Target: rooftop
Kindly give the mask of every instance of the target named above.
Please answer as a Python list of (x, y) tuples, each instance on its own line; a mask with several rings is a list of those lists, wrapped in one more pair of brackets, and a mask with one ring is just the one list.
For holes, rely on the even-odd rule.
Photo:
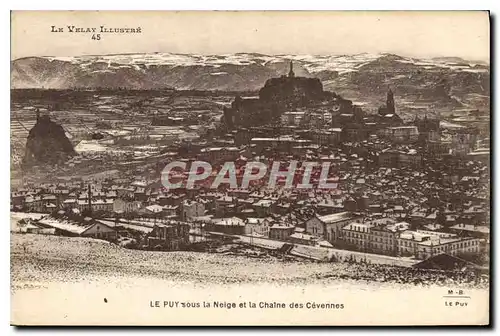
[(338, 213), (327, 215), (321, 216), (317, 216), (318, 219), (323, 222), (328, 224), (355, 218), (356, 216), (349, 212), (340, 212), (342, 213)]
[(393, 127), (389, 127), (387, 128), (393, 130), (400, 129), (417, 129), (417, 126), (394, 126)]
[(344, 229), (342, 230), (359, 231), (368, 231), (373, 225), (369, 222), (359, 223), (353, 222), (355, 223), (350, 223), (342, 228)]
[(478, 226), (470, 224), (459, 224), (449, 227), (452, 229), (467, 231), (484, 233), (485, 234), (489, 234), (490, 232), (490, 228), (486, 226)]

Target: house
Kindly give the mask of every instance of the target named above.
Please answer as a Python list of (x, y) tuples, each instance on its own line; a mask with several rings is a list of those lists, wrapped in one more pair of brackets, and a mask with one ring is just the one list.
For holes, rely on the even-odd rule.
[(215, 199), (215, 207), (214, 209), (216, 213), (217, 214), (222, 217), (223, 216), (229, 213), (234, 213), (235, 208), (237, 205), (237, 198), (235, 197), (225, 196), (221, 196)]
[(319, 238), (315, 236), (304, 233), (296, 232), (289, 236), (289, 241), (295, 244), (310, 245), (314, 246), (317, 245)]
[(24, 205), (25, 199), (25, 194), (20, 192), (11, 192), (11, 203), (16, 207), (21, 207)]
[(98, 211), (111, 212), (113, 211), (113, 207), (114, 201), (111, 199), (96, 199), (98, 200), (93, 200), (91, 203), (92, 211)]
[(135, 190), (134, 193), (134, 199), (138, 201), (145, 201), (147, 198), (146, 191), (147, 190), (143, 187), (138, 186)]
[(390, 127), (380, 130), (379, 135), (387, 138), (394, 142), (401, 143), (407, 143), (416, 142), (419, 137), (419, 132), (417, 126), (397, 126), (393, 127)]
[(269, 237), (270, 226), (271, 224), (270, 220), (266, 218), (257, 218), (249, 217), (251, 218), (246, 218), (244, 222), (245, 224), (245, 235), (256, 235), (265, 237)]
[(117, 191), (115, 190), (112, 190), (108, 191), (105, 195), (106, 198), (113, 199), (117, 198), (118, 194), (117, 196)]
[(87, 200), (79, 199), (78, 199), (76, 204), (76, 208), (81, 212), (82, 212), (89, 209), (89, 202)]
[(311, 137), (314, 142), (321, 145), (333, 145), (337, 144), (340, 140), (342, 132), (342, 128), (331, 128), (327, 130), (318, 130), (314, 132), (311, 132)]
[(19, 232), (25, 233), (40, 234), (53, 234), (55, 233), (55, 229), (51, 228), (45, 228), (39, 225), (38, 225), (32, 221), (29, 221), (29, 222), (23, 225), (19, 225)]
[(164, 217), (168, 218), (172, 218), (177, 217), (177, 214), (179, 207), (180, 206), (166, 205), (164, 206), (163, 207), (163, 213)]
[(118, 198), (114, 200), (113, 207), (113, 212), (118, 213), (127, 213), (138, 212), (141, 210), (142, 206), (142, 202), (138, 201), (128, 200), (120, 198)]
[(170, 224), (155, 224), (152, 231), (148, 234), (147, 238), (147, 242), (148, 246), (153, 247), (164, 249), (169, 251), (182, 249), (189, 244), (189, 232), (190, 228), (189, 224), (180, 222), (173, 222)]
[(290, 126), (298, 126), (300, 122), (303, 118), (306, 113), (305, 111), (288, 111), (281, 114), (281, 120), (282, 124)]
[(181, 203), (180, 210), (180, 216), (181, 220), (185, 220), (183, 221), (189, 220), (195, 217), (200, 217), (204, 215), (205, 213), (205, 207), (203, 203), (201, 202), (190, 200), (185, 200)]
[(271, 200), (265, 199), (263, 199), (258, 201), (252, 205), (256, 213), (259, 217), (265, 217), (270, 215), (272, 211), (274, 202)]
[(68, 198), (62, 202), (62, 207), (65, 208), (75, 208), (77, 203), (77, 199), (73, 198)]
[(318, 202), (317, 207), (318, 214), (322, 215), (336, 213), (344, 212), (344, 206), (340, 200), (336, 199), (330, 199), (326, 200), (322, 200), (319, 204)]
[(58, 202), (56, 195), (50, 194), (44, 194), (42, 198), (44, 204), (52, 204), (57, 206)]
[(399, 166), (402, 167), (412, 167), (417, 168), (421, 166), (422, 162), (422, 156), (414, 149), (410, 149), (406, 151), (400, 151), (399, 154)]
[(468, 236), (472, 237), (481, 238), (488, 240), (490, 239), (490, 228), (487, 226), (474, 225), (470, 224), (465, 224), (461, 223), (450, 227), (450, 230), (455, 233), (462, 236)]
[(94, 222), (94, 223), (87, 227), (80, 235), (80, 236), (97, 238), (98, 239), (113, 240), (117, 238), (117, 234), (116, 230), (112, 227), (102, 223), (98, 222)]
[(410, 167), (417, 168), (421, 166), (422, 162), (422, 155), (418, 153), (415, 149), (403, 150), (397, 150), (388, 148), (381, 151), (378, 156), (378, 161), (381, 166), (388, 167)]
[(57, 206), (53, 203), (45, 203), (44, 206), (44, 212), (50, 213), (57, 209)]
[(28, 196), (25, 198), (25, 202), (24, 202), (26, 207), (29, 212), (44, 212), (44, 203), (41, 196)]
[(235, 147), (212, 147), (208, 148), (202, 148), (199, 155), (199, 159), (202, 160), (215, 163), (218, 162), (222, 162), (233, 161), (240, 156), (240, 152), (239, 148)]
[(214, 219), (213, 222), (208, 224), (206, 229), (209, 231), (222, 232), (220, 233), (239, 235), (245, 235), (245, 225), (244, 221), (240, 218), (236, 217), (231, 217), (229, 218), (224, 218)]
[(133, 198), (135, 188), (133, 187), (118, 187), (116, 190), (118, 199), (119, 198)]
[(242, 199), (246, 199), (249, 197), (250, 193), (250, 191), (246, 189), (231, 189), (227, 192), (229, 196), (233, 196)]
[(173, 205), (176, 206), (180, 206), (180, 205), (186, 197), (186, 194), (182, 193), (183, 194), (173, 194), (168, 196), (167, 199), (167, 204)]
[(290, 236), (294, 233), (295, 229), (295, 227), (291, 225), (277, 224), (273, 224), (269, 229), (269, 235), (270, 239), (280, 240), (284, 241), (288, 240)]
[(340, 212), (342, 213), (337, 213), (321, 216), (316, 215), (312, 218), (306, 221), (305, 224), (306, 232), (313, 235), (323, 239), (331, 243), (334, 243), (342, 239), (342, 228), (349, 223), (360, 219), (361, 217), (354, 214), (350, 212)]
[(72, 236), (89, 237), (108, 240), (114, 240), (117, 236), (116, 230), (112, 227), (108, 225), (88, 217), (84, 218), (81, 222), (74, 221), (63, 218), (56, 218), (48, 216), (38, 220), (38, 225), (47, 228), (51, 228), (55, 229), (55, 234), (67, 236)]
[(277, 214), (284, 215), (290, 212), (291, 204), (287, 202), (280, 202), (276, 204), (275, 205), (275, 211)]
[(163, 211), (163, 207), (159, 205), (155, 204), (147, 206), (146, 205), (145, 210), (146, 214), (153, 215), (160, 215), (162, 212)]

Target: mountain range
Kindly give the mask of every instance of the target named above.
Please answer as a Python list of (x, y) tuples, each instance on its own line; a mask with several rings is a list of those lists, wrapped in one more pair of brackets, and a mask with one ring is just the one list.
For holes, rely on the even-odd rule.
[(316, 77), (321, 80), (326, 90), (334, 91), (362, 104), (382, 100), (389, 86), (404, 100), (415, 102), (430, 102), (437, 106), (477, 108), (489, 108), (490, 84), (490, 66), (486, 62), (465, 60), (457, 57), (446, 57), (427, 59), (419, 59), (383, 53), (379, 54), (368, 54), (320, 56), (308, 55), (278, 55), (272, 56), (254, 53), (243, 53), (223, 55), (207, 55), (155, 53), (151, 54), (128, 54), (64, 57), (27, 57), (11, 61), (11, 88), (16, 89), (30, 88), (49, 89), (100, 88), (153, 89), (171, 88), (185, 90), (258, 91), (270, 77), (278, 77), (287, 73), (289, 65), (292, 60), (296, 76)]

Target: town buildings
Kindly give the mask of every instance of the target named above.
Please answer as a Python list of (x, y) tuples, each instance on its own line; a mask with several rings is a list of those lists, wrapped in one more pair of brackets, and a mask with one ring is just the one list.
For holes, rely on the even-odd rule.
[(305, 226), (306, 232), (323, 239), (333, 244), (333, 245), (343, 238), (343, 234), (342, 230), (344, 226), (351, 222), (355, 221), (356, 219), (360, 219), (360, 216), (355, 215), (350, 212), (343, 212), (320, 216), (315, 216), (307, 221), (306, 220)]
[(439, 254), (444, 253), (454, 256), (462, 254), (478, 254), (480, 251), (481, 240), (477, 238), (461, 238), (454, 234), (440, 233), (416, 230), (418, 231), (406, 231), (401, 234), (398, 240), (398, 254), (404, 256), (414, 256), (415, 258), (423, 260)]
[(205, 213), (205, 206), (203, 203), (191, 200), (186, 200), (181, 203), (180, 216), (181, 220), (186, 221), (192, 220), (194, 218), (203, 216)]
[(413, 143), (418, 141), (419, 137), (418, 126), (395, 126), (393, 127), (388, 127), (384, 129), (380, 130), (379, 135), (388, 139), (396, 143)]
[[(161, 223), (162, 221), (183, 222), (195, 227), (202, 216), (206, 222), (203, 230), (228, 235), (246, 235), (301, 245), (317, 245), (326, 240), (335, 248), (396, 256), (423, 258), (440, 253), (477, 253), (489, 240), (489, 150), (486, 145), (490, 141), (472, 128), (462, 126), (452, 130), (442, 126), (439, 119), (421, 118), (404, 121), (399, 115), (393, 90), (387, 92), (386, 104), (376, 111), (358, 105), (333, 93), (324, 91), (320, 80), (295, 76), (292, 66), (287, 76), (270, 79), (256, 97), (237, 97), (226, 109), (217, 133), (180, 144), (165, 146), (157, 158), (132, 161), (109, 170), (64, 181), (55, 179), (53, 183), (28, 181), (11, 193), (11, 210), (53, 214), (62, 209), (64, 213), (108, 220), (115, 218), (133, 221), (156, 220), (156, 227), (136, 225), (136, 230), (148, 234), (148, 245), (176, 250), (185, 244), (187, 226)], [(218, 168), (225, 162), (234, 162), (237, 179), (241, 180), (244, 164), (256, 160), (269, 167), (274, 161), (287, 162), (293, 160), (331, 164), (327, 180), (338, 185), (333, 189), (319, 188), (319, 177), (316, 170), (311, 174), (312, 188), (303, 190), (283, 188), (283, 182), (269, 189), (267, 175), (260, 180), (253, 181), (246, 190), (223, 184), (216, 190), (202, 184), (189, 188), (167, 189), (161, 183), (161, 170), (170, 161), (182, 161), (188, 165), (197, 160), (206, 161)], [(88, 231), (75, 230), (74, 234), (104, 234), (110, 240), (114, 233), (105, 227), (97, 226)], [(188, 172), (175, 170), (169, 178), (172, 183), (185, 182)], [(81, 163), (82, 157), (74, 157), (68, 164)], [(298, 169), (297, 178), (302, 179), (305, 170)], [(72, 232), (67, 226), (65, 231), (61, 225), (57, 232)], [(101, 158), (92, 156), (87, 158), (89, 163)]]
[(89, 217), (86, 217), (78, 219), (74, 219), (59, 215), (55, 217), (51, 216), (42, 217), (37, 223), (40, 227), (53, 229), (55, 234), (66, 236), (75, 236), (88, 237), (113, 241), (117, 238), (117, 231), (112, 227)]
[(245, 235), (257, 236), (266, 237), (270, 237), (270, 228), (272, 224), (272, 219), (264, 218), (246, 218), (244, 222), (245, 224)]
[(282, 224), (273, 224), (269, 229), (269, 237), (276, 240), (287, 241), (292, 234), (294, 233), (295, 229), (296, 228), (292, 225)]
[(170, 250), (178, 250), (184, 248), (189, 245), (189, 232), (190, 228), (189, 224), (185, 223), (181, 223), (177, 222), (178, 223), (167, 224), (169, 225), (161, 224), (155, 224), (151, 232), (147, 236), (147, 244), (151, 247), (159, 249)]

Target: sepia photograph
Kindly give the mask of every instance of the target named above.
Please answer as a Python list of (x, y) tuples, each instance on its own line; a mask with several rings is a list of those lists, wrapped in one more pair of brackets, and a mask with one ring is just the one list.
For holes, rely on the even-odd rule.
[(10, 324), (16, 326), (484, 326), (490, 325), (490, 93), (490, 13), (486, 11), (11, 11), (10, 98)]

